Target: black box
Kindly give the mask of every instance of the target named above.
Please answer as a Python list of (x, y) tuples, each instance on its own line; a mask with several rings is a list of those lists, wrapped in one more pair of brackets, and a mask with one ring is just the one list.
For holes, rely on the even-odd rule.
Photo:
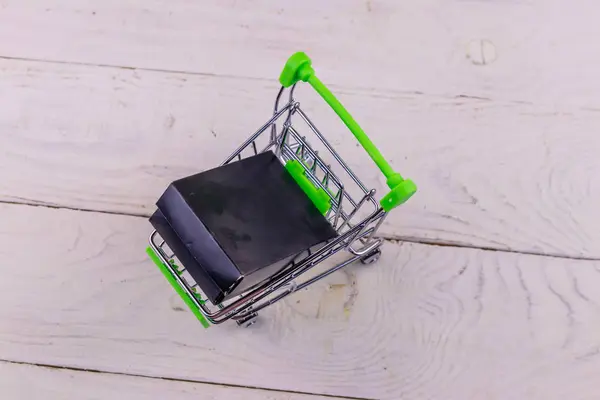
[(314, 249), (336, 236), (335, 230), (292, 178), (276, 156), (271, 152), (266, 152), (173, 182), (157, 202), (158, 209), (149, 220), (212, 303), (217, 304), (240, 293), (272, 276), (290, 264), (295, 256), (310, 248)]

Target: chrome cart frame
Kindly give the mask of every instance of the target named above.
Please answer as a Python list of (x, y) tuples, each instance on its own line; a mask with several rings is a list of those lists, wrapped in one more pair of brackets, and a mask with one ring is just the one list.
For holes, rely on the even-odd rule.
[[(205, 300), (196, 283), (178, 263), (174, 255), (157, 232), (153, 231), (149, 238), (150, 246), (181, 290), (180, 294), (200, 319), (199, 314), (212, 324), (219, 324), (233, 318), (240, 325), (248, 326), (254, 322), (258, 312), (291, 294), (308, 286), (354, 262), (360, 260), (364, 263), (376, 262), (381, 253), (382, 240), (376, 237), (377, 231), (386, 217), (390, 209), (405, 201), (417, 189), (411, 181), (402, 179), (399, 174), (382, 169), (389, 181), (393, 180), (392, 191), (382, 201), (392, 198), (390, 207), (381, 206), (375, 199), (375, 189), (368, 189), (308, 117), (294, 97), (294, 92), (300, 72), (297, 65), (292, 65), (292, 72), (297, 75), (291, 80), (285, 81), (285, 69), (280, 79), (283, 85), (277, 94), (272, 117), (229, 156), (222, 165), (267, 151), (273, 151), (284, 165), (293, 160), (301, 164), (307, 177), (315, 187), (323, 190), (329, 198), (330, 207), (325, 216), (338, 235), (314, 251), (308, 250), (297, 256), (291, 266), (281, 271), (257, 286), (228, 301), (215, 305)], [(308, 272), (335, 254), (345, 251), (349, 257), (328, 267), (323, 271), (306, 279)], [(308, 81), (326, 99), (352, 131), (352, 128), (327, 97), (328, 93), (337, 101), (330, 92), (322, 94), (309, 77)], [(310, 141), (301, 134), (298, 123), (310, 134)], [(382, 161), (367, 150), (381, 169)], [(357, 133), (353, 131), (361, 144), (366, 147)], [(301, 53), (297, 53), (287, 62), (286, 69), (294, 57)], [(288, 98), (284, 105), (279, 106), (283, 98)], [(403, 196), (398, 202), (397, 196)]]

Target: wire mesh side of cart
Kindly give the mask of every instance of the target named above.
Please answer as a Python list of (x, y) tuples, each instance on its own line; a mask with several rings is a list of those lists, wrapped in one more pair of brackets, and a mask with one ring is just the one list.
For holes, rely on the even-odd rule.
[[(232, 318), (240, 323), (251, 320), (260, 310), (358, 260), (377, 253), (382, 241), (374, 236), (386, 216), (374, 197), (376, 190), (367, 188), (349, 167), (312, 122), (293, 97), (294, 87), (289, 90), (288, 99), (284, 106), (278, 107), (286, 89), (281, 88), (276, 98), (273, 116), (226, 159), (222, 165), (270, 150), (279, 157), (283, 164), (295, 160), (302, 165), (306, 177), (317, 187), (327, 194), (331, 206), (325, 216), (339, 235), (316, 251), (307, 250), (296, 256), (291, 265), (265, 282), (235, 298), (213, 307), (204, 301), (196, 282), (178, 263), (174, 255), (155, 230), (150, 237), (150, 245), (174, 277), (183, 290), (190, 296), (204, 316), (214, 325)], [(342, 250), (348, 250), (350, 257), (329, 267), (324, 271), (299, 283), (297, 278)], [(319, 146), (316, 150), (293, 122), (301, 123), (304, 129), (311, 134), (311, 141)], [(320, 152), (335, 160), (334, 166), (325, 162)], [(340, 179), (341, 173), (346, 179)]]

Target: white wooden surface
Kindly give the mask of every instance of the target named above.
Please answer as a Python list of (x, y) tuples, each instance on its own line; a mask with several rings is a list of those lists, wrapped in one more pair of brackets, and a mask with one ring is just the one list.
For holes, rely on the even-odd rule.
[[(597, 2), (590, 0), (441, 1), (346, 0), (297, 2), (153, 0), (0, 0), (0, 204), (0, 215), (0, 360), (142, 375), (148, 378), (66, 371), (0, 362), (1, 397), (85, 398), (88, 393), (100, 398), (190, 398), (198, 389), (214, 398), (313, 398), (306, 395), (248, 389), (243, 386), (370, 399), (600, 399), (600, 343), (599, 246), (600, 102)], [(142, 253), (150, 227), (144, 219), (168, 181), (215, 165), (269, 115), (282, 62), (296, 49), (309, 52), (318, 71), (399, 170), (419, 183), (420, 193), (390, 217), (381, 232), (388, 240), (378, 266), (353, 267), (265, 312), (261, 323), (249, 331), (226, 325), (204, 331)], [(299, 100), (360, 176), (383, 193), (384, 182), (336, 119), (309, 90), (299, 90)], [(23, 384), (22, 376), (37, 376), (37, 384)], [(395, 242), (397, 238), (443, 246)], [(32, 204), (92, 211), (57, 210)], [(514, 252), (457, 248), (456, 245)], [(163, 381), (164, 377), (194, 382)]]
[(118, 399), (139, 400), (143, 399), (212, 400), (222, 399), (235, 400), (323, 400), (327, 397), (308, 395), (284, 393), (279, 392), (230, 387), (217, 385), (155, 379), (103, 373), (90, 373), (65, 369), (51, 368), (0, 362), (0, 385), (3, 399), (16, 400), (46, 399), (51, 400), (61, 400), (72, 399), (83, 400)]
[[(398, 169), (418, 182), (420, 194), (392, 214), (382, 232), (385, 236), (578, 257), (600, 258), (600, 215), (596, 211), (600, 190), (600, 168), (599, 113), (574, 108), (565, 114), (544, 106), (464, 98), (395, 93), (390, 91), (339, 89), (342, 99), (364, 125)], [(248, 135), (269, 118), (277, 83), (243, 79), (6, 60), (0, 60), (4, 80), (0, 81), (0, 127), (3, 137), (0, 161), (0, 199), (19, 202), (40, 202), (80, 208), (149, 215), (156, 200), (170, 181), (217, 165)], [(299, 92), (320, 126), (364, 180), (385, 194), (385, 183), (372, 163), (333, 114), (309, 90)]]
[(525, 0), (472, 2), (437, 0), (404, 1), (386, 0), (281, 1), (273, 3), (267, 0), (252, 1), (218, 0), (195, 2), (187, 0), (115, 0), (93, 1), (69, 0), (3, 0), (0, 16), (0, 37), (11, 39), (0, 42), (0, 54), (4, 56), (193, 72), (212, 75), (272, 79), (279, 74), (282, 62), (296, 49), (310, 51), (331, 83), (369, 88), (373, 87), (432, 94), (468, 94), (500, 99), (549, 104), (570, 104), (598, 108), (600, 84), (597, 79), (598, 55), (593, 45), (600, 32), (596, 19), (598, 4), (593, 0)]
[(600, 327), (599, 263), (416, 244), (387, 244), (381, 262), (371, 267), (356, 266), (317, 287), (304, 291), (264, 313), (261, 323), (248, 331), (227, 324), (204, 331), (142, 252), (149, 227), (142, 218), (12, 205), (0, 206), (0, 257), (15, 264), (4, 263), (0, 291), (0, 353), (4, 359), (155, 376), (366, 398), (405, 399), (526, 398), (531, 399), (598, 398), (600, 385), (594, 377), (600, 367), (598, 331)]

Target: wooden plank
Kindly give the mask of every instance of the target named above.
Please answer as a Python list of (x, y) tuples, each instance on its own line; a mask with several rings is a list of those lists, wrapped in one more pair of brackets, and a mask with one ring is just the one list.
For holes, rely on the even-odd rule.
[(284, 61), (295, 50), (305, 50), (312, 54), (325, 80), (336, 84), (453, 95), (466, 94), (505, 100), (517, 100), (548, 104), (573, 104), (598, 108), (600, 85), (596, 77), (600, 59), (596, 52), (590, 51), (590, 39), (600, 36), (600, 28), (596, 22), (599, 4), (592, 0), (573, 2), (553, 0), (467, 2), (435, 0), (396, 1), (392, 0), (352, 0), (285, 2), (254, 1), (248, 2), (218, 0), (198, 2), (186, 0), (107, 0), (100, 2), (73, 0), (2, 0), (0, 16), (0, 37), (11, 39), (0, 42), (0, 55), (4, 56), (149, 68), (268, 79), (276, 78)]
[(372, 266), (357, 265), (264, 311), (260, 323), (247, 330), (228, 324), (203, 330), (142, 252), (150, 226), (141, 218), (3, 204), (0, 208), (0, 256), (3, 261), (0, 298), (0, 355), (9, 360), (278, 389), (380, 399), (463, 398), (591, 399), (600, 396), (600, 384), (595, 377), (600, 366), (600, 343), (597, 333), (600, 328), (600, 263), (478, 250), (410, 244), (387, 244), (380, 262)]
[[(596, 133), (600, 127), (600, 113), (575, 108), (559, 112), (555, 108), (461, 97), (443, 97), (370, 90), (339, 89), (340, 95), (398, 170), (413, 178), (421, 188), (418, 195), (391, 215), (383, 229), (385, 236), (578, 257), (600, 257), (600, 217), (596, 211), (600, 192), (600, 185), (592, 178), (600, 173), (600, 141)], [(37, 202), (81, 208), (147, 215), (152, 212), (153, 204), (170, 181), (217, 165), (248, 136), (269, 117), (277, 83), (172, 73), (1, 60), (0, 69), (5, 78), (0, 83), (0, 130), (3, 139), (0, 151), (0, 201)], [(377, 188), (380, 197), (385, 191), (385, 183), (368, 158), (328, 109), (310, 91), (300, 90), (298, 95), (318, 126), (368, 185)]]
[(9, 363), (0, 361), (0, 383), (4, 398), (13, 400), (22, 399), (106, 399), (125, 398), (135, 400), (144, 399), (175, 398), (185, 400), (199, 398), (209, 400), (220, 399), (243, 400), (322, 400), (326, 397), (309, 395), (285, 393), (208, 384), (186, 382), (93, 372), (86, 372), (57, 368), (42, 367), (30, 365)]

